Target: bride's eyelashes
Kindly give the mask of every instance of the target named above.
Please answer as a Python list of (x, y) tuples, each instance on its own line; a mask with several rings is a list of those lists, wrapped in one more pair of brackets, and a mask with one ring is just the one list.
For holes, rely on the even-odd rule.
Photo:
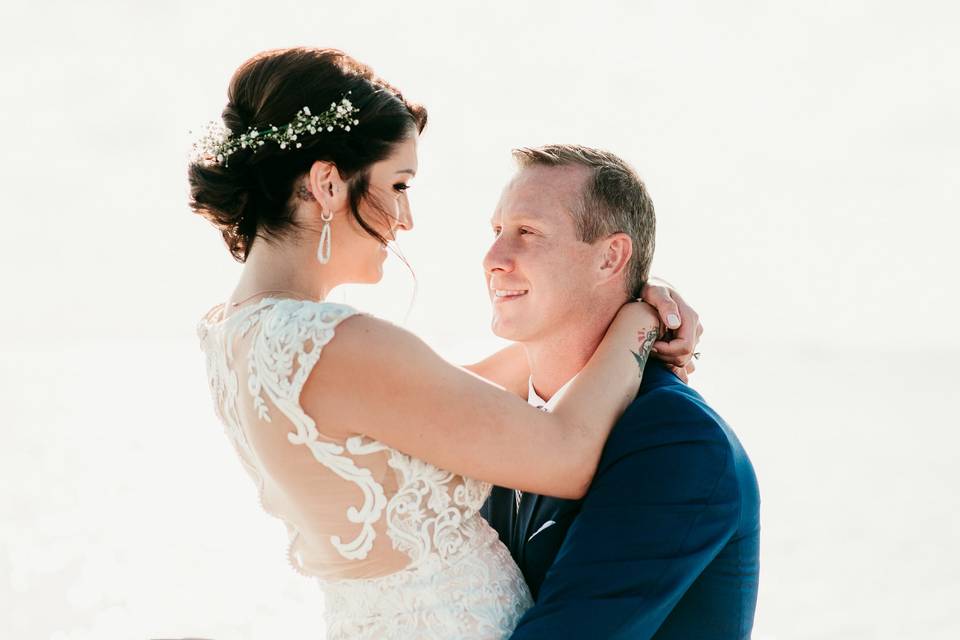
[(398, 183), (393, 185), (395, 191), (402, 193), (410, 189), (410, 185), (405, 183)]

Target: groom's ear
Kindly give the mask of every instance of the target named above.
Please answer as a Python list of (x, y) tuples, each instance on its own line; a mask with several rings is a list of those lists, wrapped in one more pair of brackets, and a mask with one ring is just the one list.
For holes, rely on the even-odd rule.
[(628, 234), (620, 232), (611, 235), (599, 241), (601, 243), (600, 262), (598, 274), (602, 283), (606, 283), (614, 279), (624, 277), (633, 251), (632, 240)]

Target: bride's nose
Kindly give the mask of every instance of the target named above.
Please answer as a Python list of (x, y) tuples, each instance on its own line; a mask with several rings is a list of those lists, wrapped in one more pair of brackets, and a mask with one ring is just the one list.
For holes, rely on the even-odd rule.
[(408, 231), (412, 230), (413, 226), (413, 220), (409, 204), (405, 198), (400, 203), (398, 209), (398, 216), (396, 220), (396, 226), (405, 230)]

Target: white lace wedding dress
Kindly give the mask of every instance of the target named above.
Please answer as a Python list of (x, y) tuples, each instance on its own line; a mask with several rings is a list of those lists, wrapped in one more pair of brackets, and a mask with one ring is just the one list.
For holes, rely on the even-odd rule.
[[(494, 531), (478, 513), (492, 486), (453, 474), (359, 434), (337, 439), (318, 432), (313, 418), (304, 411), (298, 399), (306, 381), (339, 322), (358, 312), (342, 304), (264, 297), (225, 316), (223, 304), (216, 306), (197, 325), (216, 411), (243, 464), (258, 487), (262, 508), (285, 522), (289, 535), (288, 559), (295, 570), (318, 581), (325, 595), (327, 639), (494, 639), (508, 636), (524, 611), (533, 603), (519, 570)], [(357, 389), (356, 402), (364, 402), (364, 389)]]

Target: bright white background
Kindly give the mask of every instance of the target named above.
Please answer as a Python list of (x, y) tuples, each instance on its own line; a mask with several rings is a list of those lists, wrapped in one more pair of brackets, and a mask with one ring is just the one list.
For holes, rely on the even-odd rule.
[(956, 638), (960, 595), (958, 459), (956, 290), (960, 163), (960, 12), (950, 2), (437, 2), (44, 3), (0, 8), (0, 182), (0, 283), (0, 389), (4, 437), (0, 452), (0, 638), (320, 638), (322, 604), (314, 586), (285, 567), (283, 526), (258, 512), (254, 492), (214, 418), (193, 327), (200, 314), (227, 295), (238, 272), (213, 229), (186, 209), (185, 166), (192, 130), (220, 114), (230, 73), (246, 58), (262, 49), (300, 44), (339, 47), (364, 61), (431, 111), (412, 198), (417, 229), (401, 242), (419, 280), (419, 292), (396, 259), (378, 288), (345, 288), (332, 296), (405, 324), (453, 359), (470, 359), (495, 348), (479, 264), (489, 238), (487, 219), (511, 170), (510, 147), (572, 141), (612, 149), (633, 163), (646, 180), (659, 212), (655, 273), (673, 282), (700, 311), (707, 329), (694, 385), (736, 429), (754, 461), (763, 495), (762, 575), (755, 639)]

